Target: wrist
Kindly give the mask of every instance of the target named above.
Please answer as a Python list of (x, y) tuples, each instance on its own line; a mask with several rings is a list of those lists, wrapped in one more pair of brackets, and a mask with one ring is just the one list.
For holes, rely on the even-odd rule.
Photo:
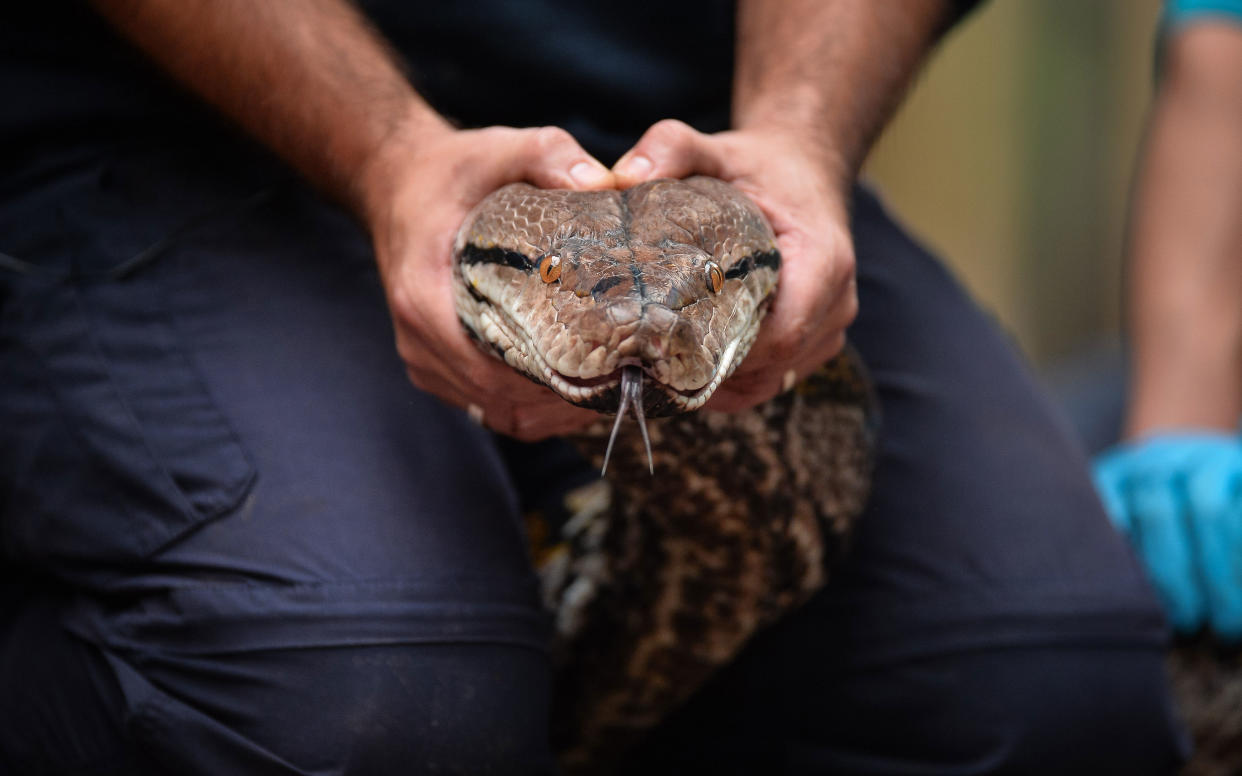
[(815, 187), (828, 202), (833, 215), (848, 221), (849, 205), (857, 170), (835, 143), (822, 129), (783, 120), (755, 121), (728, 133), (740, 139), (743, 145), (759, 150), (770, 172), (779, 175), (811, 180)]
[(1170, 434), (1218, 434), (1235, 435), (1239, 428), (1239, 416), (1236, 412), (1206, 408), (1188, 407), (1184, 405), (1164, 405), (1149, 402), (1135, 404), (1127, 420), (1123, 440), (1132, 441)]
[(1242, 409), (1235, 394), (1225, 389), (1215, 390), (1209, 385), (1200, 385), (1197, 390), (1184, 382), (1166, 383), (1155, 385), (1136, 385), (1130, 401), (1123, 436), (1127, 441), (1160, 434), (1180, 433), (1189, 431), (1232, 434), (1237, 432)]
[(1242, 340), (1237, 335), (1238, 327), (1220, 319), (1194, 318), (1189, 322), (1166, 318), (1163, 326), (1135, 325), (1135, 346), (1130, 378), (1131, 387), (1125, 434), (1128, 439), (1169, 430), (1194, 429), (1233, 432), (1237, 430), (1242, 407)]
[(833, 128), (815, 120), (812, 113), (782, 112), (778, 103), (769, 103), (771, 109), (751, 113), (749, 118), (739, 115), (735, 125), (739, 134), (763, 138), (763, 147), (779, 149), (787, 153), (805, 158), (812, 169), (822, 173), (834, 192), (845, 202), (861, 165), (861, 160), (853, 158), (842, 138)]
[(390, 217), (391, 205), (400, 187), (410, 180), (409, 171), (435, 154), (430, 149), (455, 132), (451, 124), (415, 96), (401, 113), (401, 117), (382, 132), (362, 160), (348, 184), (347, 204), (357, 217), (375, 233)]

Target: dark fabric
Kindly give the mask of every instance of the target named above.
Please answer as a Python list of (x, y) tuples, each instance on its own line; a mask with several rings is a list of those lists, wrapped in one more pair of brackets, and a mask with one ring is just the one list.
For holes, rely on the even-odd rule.
[(872, 195), (860, 190), (854, 209), (861, 314), (849, 334), (873, 373), (883, 408), (882, 446), (871, 498), (847, 559), (825, 591), (756, 640), (636, 755), (628, 772), (916, 774), (1017, 773), (1041, 774), (1172, 773), (1184, 747), (1171, 714), (1162, 665), (1165, 628), (1139, 568), (1105, 518), (1085, 474), (1087, 462), (1067, 426), (1039, 392), (1013, 348), (988, 317), (970, 303), (941, 266), (891, 222)]
[[(279, 167), (176, 93), (78, 4), (21, 4), (0, 24), (0, 92), (13, 109), (0, 116), (0, 652), (0, 774), (548, 773), (546, 615), (541, 612), (518, 518), (520, 502), (545, 502), (584, 473), (562, 446), (501, 443), (404, 379), (365, 235)], [(936, 264), (860, 192), (855, 219), (862, 314), (851, 335), (875, 372), (886, 419), (875, 493), (847, 563), (820, 597), (764, 635), (634, 757), (633, 772), (941, 773), (1010, 772), (1167, 772), (1179, 746), (1159, 671), (1163, 627), (1140, 573), (1106, 523), (1085, 477), (1085, 462), (1003, 338)], [(608, 42), (620, 3), (566, 12), (534, 3), (505, 30), (445, 7), (436, 27), (390, 3), (366, 5), (412, 60), (415, 79), (464, 122), (567, 123), (602, 157), (619, 152), (649, 123), (670, 114), (716, 129), (726, 117), (728, 21), (705, 32), (698, 52), (661, 60), (646, 39)], [(454, 96), (512, 87), (480, 76), (477, 64), (531, 62), (524, 78), (599, 54), (567, 76), (583, 102), (570, 108), (551, 91), (491, 114)], [(594, 29), (589, 48), (519, 34), (523, 29)], [(624, 18), (654, 25), (691, 7), (670, 2)]]
[[(0, 356), (5, 374), (35, 374), (42, 380), (5, 381), (2, 406), (41, 409), (2, 428), (5, 558), (10, 576), (22, 575), (3, 626), (12, 647), (4, 656), (0, 704), (0, 773), (63, 773), (91, 752), (110, 763), (136, 751), (154, 764), (128, 763), (127, 773), (546, 773), (547, 630), (507, 474), (492, 437), (458, 412), (411, 388), (393, 351), (390, 324), (366, 239), (344, 216), (298, 188), (281, 187), (203, 220), (124, 277), (90, 279), (5, 271)], [(195, 180), (185, 168), (112, 171), (151, 184)], [(74, 298), (75, 306), (44, 311), (49, 288)], [(60, 331), (72, 317), (78, 336), (35, 337), (29, 332)]]
[[(510, 3), (493, 0), (464, 0), (452, 3), (413, 3), (402, 0), (360, 0), (359, 5), (407, 61), (412, 80), (439, 110), (465, 126), (496, 124), (523, 126), (550, 124), (565, 127), (607, 164), (618, 158), (654, 120), (675, 116), (707, 132), (727, 127), (732, 76), (733, 0), (601, 0), (589, 3), (566, 3), (544, 0)], [(216, 142), (224, 123), (175, 87), (118, 38), (81, 0), (11, 3), (0, 29), (0, 89), (10, 110), (0, 112), (0, 171), (0, 197), (6, 181), (24, 183), (29, 174), (18, 175), (36, 154), (43, 157), (75, 149), (162, 143), (170, 136), (185, 142)], [(952, 0), (959, 18), (979, 0)]]
[[(364, 238), (342, 216), (294, 187), (278, 187), (199, 222), (126, 277), (89, 282), (132, 295), (142, 316), (98, 315), (91, 293), (79, 297), (91, 336), (57, 345), (110, 375), (185, 365), (210, 421), (189, 434), (207, 457), (235, 461), (242, 501), (213, 520), (170, 498), (146, 512), (122, 509), (118, 499), (66, 486), (35, 452), (66, 454), (31, 442), (108, 420), (110, 409), (74, 388), (95, 371), (49, 371), (65, 411), (2, 426), (3, 448), (34, 456), (21, 470), (5, 461), (5, 487), (46, 496), (39, 511), (5, 509), (5, 527), (39, 517), (84, 527), (83, 532), (27, 530), (5, 555), (26, 569), (4, 617), (7, 642), (0, 683), (15, 690), (0, 701), (0, 773), (58, 773), (114, 767), (133, 773), (333, 773), (547, 771), (545, 630), (517, 521), (517, 494), (540, 500), (557, 479), (514, 486), (493, 440), (460, 415), (408, 387), (392, 352), (387, 318)], [(1167, 773), (1178, 744), (1161, 681), (1162, 624), (1138, 570), (1099, 512), (1077, 451), (1004, 340), (933, 261), (895, 229), (867, 194), (859, 194), (856, 221), (863, 312), (851, 335), (874, 371), (884, 408), (883, 450), (872, 500), (848, 562), (825, 593), (758, 640), (639, 755), (632, 772), (675, 772), (708, 763), (721, 772), (858, 773), (1082, 772), (1108, 764), (1130, 773)], [(98, 465), (128, 473), (153, 457), (162, 424), (150, 443), (66, 447)], [(576, 465), (556, 445), (506, 446), (530, 473), (552, 459), (570, 482)], [(163, 321), (148, 351), (97, 347), (150, 315)], [(136, 536), (149, 523), (163, 536), (154, 550), (123, 538), (101, 543), (85, 526)], [(3, 310), (26, 309), (30, 276), (9, 271)], [(121, 404), (183, 402), (180, 393), (150, 395), (110, 380)], [(24, 382), (6, 382), (5, 407), (42, 393)], [(28, 346), (4, 326), (3, 364)], [(171, 478), (171, 494), (208, 487), (194, 478)], [(166, 166), (146, 175), (172, 183), (190, 171)], [(42, 283), (75, 289), (85, 282), (71, 277)]]

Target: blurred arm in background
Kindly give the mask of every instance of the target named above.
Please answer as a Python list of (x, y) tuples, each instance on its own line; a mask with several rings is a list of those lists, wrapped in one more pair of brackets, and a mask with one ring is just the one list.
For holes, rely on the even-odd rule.
[(1185, 634), (1208, 624), (1226, 642), (1242, 639), (1242, 445), (1237, 432), (1242, 409), (1242, 0), (1173, 0), (1167, 7), (1159, 85), (1139, 166), (1128, 238), (1127, 322), (1131, 348), (1130, 393), (1123, 443), (1096, 460), (1096, 480), (1112, 518), (1134, 544), (1164, 602), (1172, 625)]

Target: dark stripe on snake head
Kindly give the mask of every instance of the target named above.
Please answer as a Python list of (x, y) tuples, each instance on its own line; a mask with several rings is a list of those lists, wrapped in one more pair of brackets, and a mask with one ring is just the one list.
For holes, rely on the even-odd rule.
[(607, 291), (623, 281), (623, 278), (613, 275), (600, 280), (592, 287), (590, 292), (593, 298), (598, 299)]
[(496, 356), (502, 360), (505, 358), (505, 350), (499, 344), (487, 341), (466, 322), (462, 322), (467, 324), (463, 327), (470, 338), (473, 341), (485, 349), (492, 351)]
[(774, 250), (749, 255), (732, 266), (725, 274), (725, 279), (743, 278), (755, 269), (764, 268), (779, 269), (781, 260), (779, 251)]
[(528, 258), (517, 252), (498, 247), (484, 248), (469, 242), (465, 247), (462, 252), (460, 261), (465, 264), (496, 264), (508, 266), (527, 273), (532, 273), (537, 265), (537, 262), (532, 263)]

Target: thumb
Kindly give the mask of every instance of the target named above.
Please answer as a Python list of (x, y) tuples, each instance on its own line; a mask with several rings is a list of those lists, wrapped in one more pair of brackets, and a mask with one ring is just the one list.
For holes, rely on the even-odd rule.
[(1101, 456), (1094, 461), (1092, 469), (1093, 480), (1098, 494), (1107, 514), (1114, 526), (1128, 536), (1132, 529), (1130, 512), (1127, 507), (1123, 493), (1123, 484), (1125, 477), (1126, 458), (1128, 450), (1114, 450)]
[(668, 119), (656, 123), (645, 132), (636, 145), (615, 164), (613, 170), (621, 187), (626, 188), (647, 180), (658, 178), (683, 178), (696, 173), (722, 178), (723, 167), (716, 145), (719, 141), (711, 136), (703, 134), (681, 121)]
[(549, 126), (519, 130), (515, 140), (517, 147), (510, 158), (509, 177), (514, 180), (522, 179), (542, 188), (591, 189), (614, 188), (615, 179), (611, 171), (582, 148), (568, 131)]

